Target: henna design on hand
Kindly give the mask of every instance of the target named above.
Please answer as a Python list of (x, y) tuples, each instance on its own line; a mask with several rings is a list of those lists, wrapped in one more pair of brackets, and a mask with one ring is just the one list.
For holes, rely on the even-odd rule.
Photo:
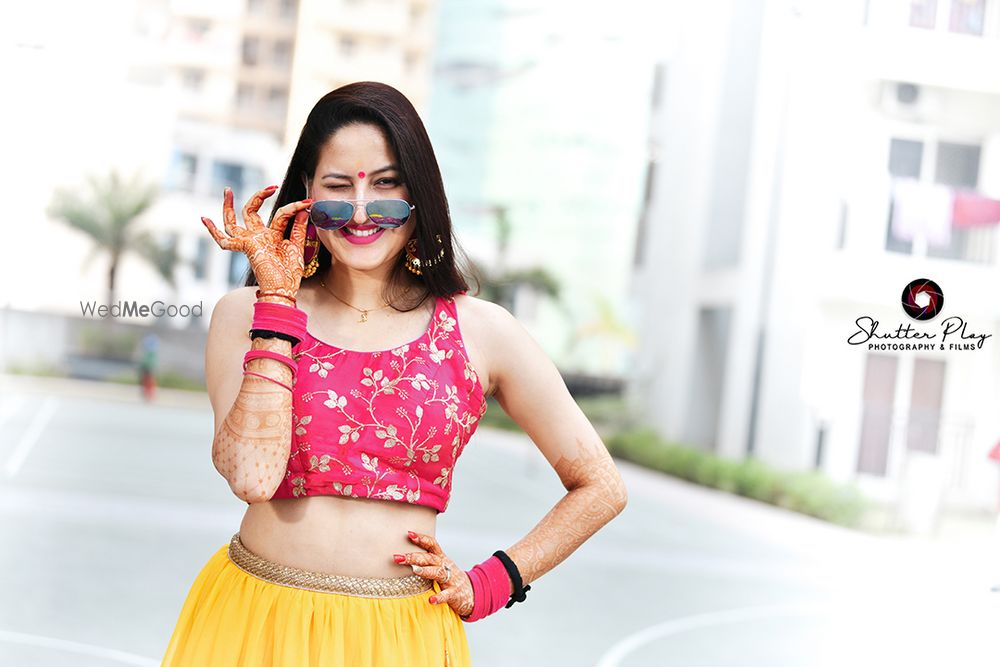
[[(413, 572), (425, 578), (438, 581), (441, 591), (431, 598), (433, 604), (447, 603), (459, 616), (469, 616), (473, 610), (473, 592), (472, 583), (467, 573), (443, 552), (435, 537), (426, 534), (414, 533), (407, 536), (418, 546), (424, 547), (427, 551), (402, 554), (402, 560), (396, 559), (400, 564), (407, 564), (421, 568)], [(446, 564), (451, 570), (450, 578), (444, 567)]]
[[(314, 201), (310, 199), (290, 203), (277, 210), (268, 227), (264, 225), (258, 213), (263, 201), (277, 190), (277, 186), (272, 186), (256, 192), (242, 209), (246, 228), (239, 228), (233, 204), (233, 192), (229, 187), (225, 189), (223, 210), (225, 235), (217, 229), (210, 219), (202, 217), (202, 222), (218, 245), (225, 250), (233, 250), (245, 253), (261, 289), (293, 296), (297, 293), (304, 268), (304, 247), (309, 205)], [(289, 240), (284, 235), (289, 219), (295, 216)]]

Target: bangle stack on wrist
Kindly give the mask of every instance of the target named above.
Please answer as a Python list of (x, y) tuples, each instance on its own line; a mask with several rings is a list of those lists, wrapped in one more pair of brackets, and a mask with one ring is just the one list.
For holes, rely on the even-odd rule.
[[(307, 314), (297, 307), (271, 302), (257, 301), (254, 305), (254, 316), (249, 334), (251, 338), (278, 338), (286, 340), (295, 346), (306, 336)], [(269, 350), (252, 349), (245, 354), (243, 365), (244, 374), (257, 376), (280, 385), (292, 392), (292, 387), (276, 379), (263, 374), (247, 370), (247, 364), (250, 360), (258, 358), (272, 358), (285, 364), (292, 370), (293, 383), (297, 373), (297, 364), (291, 357)], [(269, 295), (280, 296), (294, 300), (292, 296), (258, 290), (257, 294), (258, 298)]]
[[(518, 569), (511, 559), (502, 551), (496, 551), (494, 555), (482, 563), (474, 567), (467, 573), (473, 586), (473, 611), (466, 617), (459, 617), (466, 622), (474, 622), (490, 615), (502, 608), (508, 608), (516, 602), (524, 601), (530, 586), (522, 587), (522, 580)], [(508, 594), (512, 583), (514, 588), (514, 594)]]

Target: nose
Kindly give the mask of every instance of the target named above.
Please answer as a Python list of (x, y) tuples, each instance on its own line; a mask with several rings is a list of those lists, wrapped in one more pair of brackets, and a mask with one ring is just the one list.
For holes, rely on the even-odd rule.
[(355, 202), (353, 221), (355, 225), (362, 225), (368, 222), (367, 212), (365, 206), (366, 202)]

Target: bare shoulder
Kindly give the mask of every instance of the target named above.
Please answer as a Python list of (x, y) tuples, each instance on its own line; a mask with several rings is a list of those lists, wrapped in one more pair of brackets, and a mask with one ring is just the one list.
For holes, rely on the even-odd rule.
[(473, 364), (479, 371), (488, 395), (495, 393), (499, 380), (499, 372), (502, 367), (501, 362), (512, 348), (524, 343), (525, 337), (530, 337), (521, 323), (504, 307), (493, 302), (466, 294), (454, 296), (463, 336)]
[(210, 326), (213, 327), (216, 322), (226, 328), (233, 323), (246, 321), (248, 323), (252, 322), (253, 310), (253, 304), (256, 300), (256, 286), (240, 286), (226, 293), (218, 300), (212, 312)]

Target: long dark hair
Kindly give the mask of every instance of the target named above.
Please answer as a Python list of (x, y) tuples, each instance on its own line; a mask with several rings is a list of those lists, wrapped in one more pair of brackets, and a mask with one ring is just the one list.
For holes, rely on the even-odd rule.
[[(413, 310), (430, 295), (447, 297), (470, 289), (456, 258), (460, 257), (463, 268), (470, 266), (465, 254), (453, 237), (451, 219), (440, 170), (429, 138), (423, 123), (410, 101), (398, 90), (384, 83), (366, 81), (352, 83), (333, 90), (322, 97), (309, 113), (272, 208), (269, 224), (276, 211), (286, 204), (307, 198), (303, 175), (314, 176), (322, 146), (343, 126), (356, 123), (372, 124), (381, 129), (397, 160), (402, 181), (407, 186), (411, 204), (415, 204), (416, 220), (417, 257), (422, 260), (435, 257), (439, 253), (438, 235), (445, 251), (442, 259), (433, 266), (423, 269), (422, 275), (413, 277), (426, 288), (424, 294), (406, 309), (392, 305), (398, 310)], [(390, 303), (403, 285), (407, 273), (402, 256), (390, 275), (383, 298)], [(327, 271), (331, 264), (331, 254), (321, 242), (319, 248), (317, 272), (310, 278), (303, 278), (303, 282), (316, 279)], [(258, 285), (251, 267), (245, 282), (246, 286)], [(293, 225), (286, 225), (284, 237), (289, 238)]]

